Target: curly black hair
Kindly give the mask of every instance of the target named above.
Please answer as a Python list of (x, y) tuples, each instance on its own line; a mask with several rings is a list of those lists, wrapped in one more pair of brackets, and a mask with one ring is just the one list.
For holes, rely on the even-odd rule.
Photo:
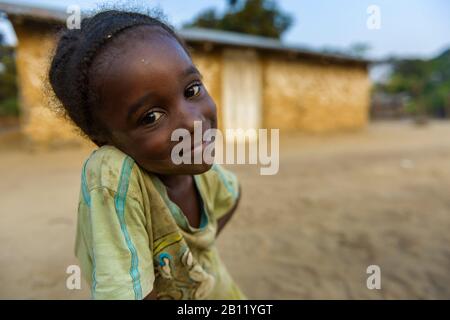
[(49, 70), (49, 82), (65, 113), (88, 138), (100, 147), (107, 142), (102, 138), (106, 133), (104, 128), (99, 121), (96, 121), (93, 111), (97, 106), (96, 94), (90, 84), (89, 77), (94, 59), (99, 52), (115, 37), (125, 30), (141, 26), (151, 26), (156, 27), (177, 40), (183, 48), (189, 54), (186, 44), (179, 38), (171, 27), (157, 18), (140, 13), (115, 10), (108, 10), (96, 14), (92, 17), (84, 18), (79, 29), (65, 29), (61, 32)]

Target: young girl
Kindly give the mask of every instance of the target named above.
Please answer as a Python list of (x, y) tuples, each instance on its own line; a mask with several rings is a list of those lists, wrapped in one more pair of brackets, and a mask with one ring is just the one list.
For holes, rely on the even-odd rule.
[[(91, 287), (93, 299), (238, 299), (245, 298), (228, 273), (219, 256), (215, 243), (217, 235), (235, 211), (240, 195), (239, 185), (235, 176), (218, 165), (204, 163), (175, 165), (171, 158), (171, 150), (177, 142), (171, 141), (171, 134), (175, 129), (183, 128), (194, 134), (194, 121), (201, 121), (203, 130), (217, 127), (216, 106), (201, 81), (201, 75), (194, 65), (186, 47), (170, 27), (158, 20), (142, 14), (118, 11), (105, 11), (82, 21), (80, 30), (66, 30), (59, 40), (49, 73), (50, 82), (55, 93), (70, 118), (98, 147), (83, 164), (78, 215), (76, 251), (83, 273)], [(191, 147), (196, 151), (199, 145)]]

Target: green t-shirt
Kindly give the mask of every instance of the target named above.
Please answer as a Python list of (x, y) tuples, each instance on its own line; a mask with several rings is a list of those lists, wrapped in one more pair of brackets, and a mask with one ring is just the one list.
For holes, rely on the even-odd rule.
[(227, 213), (235, 205), (239, 195), (239, 186), (235, 175), (218, 165), (214, 165), (208, 172), (193, 177), (203, 206), (200, 228), (191, 227), (181, 209), (169, 199), (164, 185), (157, 177), (138, 166), (133, 159), (113, 146), (102, 146), (91, 154), (84, 164), (78, 210), (78, 219), (75, 251), (80, 263), (83, 275), (89, 284), (94, 299), (142, 299), (154, 289), (159, 299), (246, 299), (233, 281), (220, 258), (215, 243), (218, 219)]

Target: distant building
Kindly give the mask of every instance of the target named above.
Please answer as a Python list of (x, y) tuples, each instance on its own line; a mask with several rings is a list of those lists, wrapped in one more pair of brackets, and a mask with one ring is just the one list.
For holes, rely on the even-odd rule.
[[(368, 75), (368, 61), (347, 56), (320, 53), (294, 46), (272, 39), (228, 32), (200, 29), (185, 29), (178, 32), (192, 49), (194, 61), (204, 76), (205, 84), (218, 106), (219, 126), (223, 128), (279, 128), (283, 131), (289, 130), (309, 132), (324, 132), (361, 129), (365, 127), (368, 121), (371, 84)], [(13, 25), (18, 38), (17, 57), (23, 130), (29, 139), (36, 142), (50, 143), (57, 141), (76, 139), (68, 124), (59, 119), (50, 111), (45, 86), (45, 78), (52, 49), (55, 43), (54, 34), (56, 27), (63, 25), (68, 15), (63, 11), (44, 9), (37, 5), (29, 6), (9, 4), (0, 4), (0, 10), (5, 11)]]
[(408, 117), (407, 109), (406, 107), (408, 100), (408, 96), (404, 94), (389, 94), (381, 92), (377, 92), (373, 94), (371, 104), (370, 111), (370, 115), (371, 119), (399, 119)]

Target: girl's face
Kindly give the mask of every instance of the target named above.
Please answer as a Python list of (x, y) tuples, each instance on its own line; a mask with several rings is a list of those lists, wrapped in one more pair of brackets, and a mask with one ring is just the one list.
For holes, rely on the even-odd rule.
[(198, 174), (206, 171), (212, 166), (206, 163), (175, 165), (171, 158), (171, 150), (179, 141), (171, 141), (172, 132), (176, 129), (183, 128), (191, 132), (191, 140), (193, 144), (194, 121), (201, 121), (203, 133), (208, 129), (217, 127), (216, 105), (201, 82), (201, 76), (189, 56), (175, 38), (161, 31), (155, 31), (154, 27), (138, 27), (140, 35), (131, 35), (125, 31), (109, 46), (94, 59), (91, 77), (101, 104), (94, 114), (109, 132), (108, 143), (115, 146), (130, 156), (142, 167), (148, 171), (160, 174)]

